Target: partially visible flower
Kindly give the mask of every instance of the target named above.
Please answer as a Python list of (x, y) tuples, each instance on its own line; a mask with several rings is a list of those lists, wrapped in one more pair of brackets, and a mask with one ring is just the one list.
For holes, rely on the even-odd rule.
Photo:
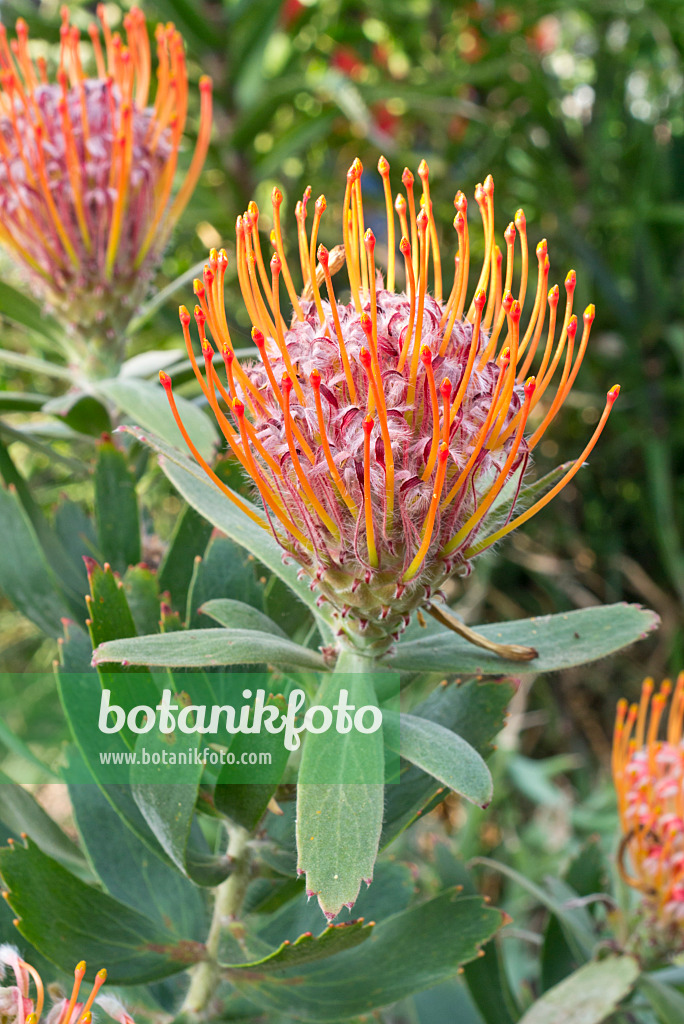
[[(7, 943), (0, 946), (0, 981), (4, 981), (7, 966), (11, 969), (14, 976), (15, 985), (6, 985), (0, 988), (0, 1023), (5, 1024), (37, 1024), (44, 1010), (45, 990), (40, 974), (32, 965), (22, 959), (16, 949)], [(79, 1001), (80, 988), (86, 971), (85, 961), (81, 961), (76, 967), (74, 973), (74, 983), (70, 997), (56, 1000), (46, 1015), (46, 1024), (91, 1024), (93, 1004), (97, 1003), (106, 1013), (120, 1024), (134, 1024), (133, 1020), (117, 999), (97, 995), (108, 977), (104, 968), (97, 972), (92, 989), (85, 1001)], [(35, 995), (31, 995), (30, 988), (31, 979), (35, 988)]]
[[(417, 214), (413, 176), (407, 168), (402, 177), (406, 192), (396, 198), (407, 291), (395, 292), (395, 220), (386, 159), (379, 162), (387, 208), (388, 262), (386, 287), (376, 267), (374, 233), (365, 229), (359, 160), (349, 170), (340, 226), (344, 244), (329, 252), (317, 242), (326, 197), (316, 200), (310, 236), (305, 225), (310, 187), (295, 210), (304, 293), (297, 296), (284, 250), (280, 221), (281, 191), (273, 190), (273, 253), (268, 274), (261, 250), (256, 203), (237, 222), (237, 271), (260, 361), (242, 366), (235, 355), (224, 311), (223, 284), (227, 253), (212, 251), (201, 281), (195, 281), (195, 315), (204, 357), (204, 376), (197, 365), (190, 337), (190, 313), (181, 306), (181, 320), (190, 361), (230, 448), (253, 481), (261, 497), (270, 529), (334, 607), (339, 630), (363, 647), (383, 651), (407, 624), (412, 610), (428, 603), (452, 570), (466, 576), (473, 558), (543, 508), (577, 472), (600, 435), (619, 388), (611, 388), (597, 428), (581, 455), (531, 507), (514, 518), (513, 512), (530, 454), (568, 397), (586, 350), (595, 309), (587, 308), (580, 341), (572, 309), (576, 275), (571, 270), (565, 281), (566, 301), (559, 338), (556, 327), (559, 287), (548, 292), (549, 323), (537, 376), (527, 378), (540, 344), (546, 316), (549, 265), (546, 240), (539, 243), (536, 299), (526, 328), (520, 322), (527, 289), (528, 247), (524, 213), (520, 210), (505, 232), (506, 266), (495, 240), (492, 178), (477, 186), (475, 196), (485, 229), (484, 259), (469, 303), (470, 239), (465, 195), (456, 193), (454, 226), (458, 237), (453, 286), (445, 299), (442, 290), (442, 265), (425, 161), (418, 168), (424, 194)], [(173, 411), (193, 453), (223, 493), (261, 524), (265, 522), (223, 484), (198, 453), (178, 417), (168, 376), (161, 374)], [(346, 262), (351, 301), (338, 302), (331, 277)], [(281, 312), (281, 277), (295, 311), (288, 325)], [(515, 238), (519, 239), (522, 267), (515, 296), (513, 290)], [(225, 364), (225, 385), (212, 362), (217, 351)], [(429, 259), (433, 264), (434, 297), (428, 293)], [(533, 411), (538, 423), (531, 435), (524, 432)]]
[[(650, 941), (674, 951), (684, 950), (684, 746), (682, 742), (682, 726), (684, 718), (684, 671), (678, 677), (673, 693), (670, 681), (664, 681), (656, 694), (652, 678), (643, 682), (640, 703), (629, 706), (624, 698), (618, 704), (613, 743), (613, 773), (623, 836), (618, 862), (622, 878), (643, 894), (643, 912)], [(670, 699), (669, 715), (663, 715)], [(664, 739), (659, 735), (664, 723)]]
[(69, 9), (62, 7), (61, 46), (56, 82), (50, 82), (45, 58), (32, 59), (26, 23), (20, 18), (16, 24), (17, 38), (8, 43), (5, 27), (0, 26), (0, 242), (25, 271), (36, 292), (74, 331), (113, 347), (146, 292), (174, 224), (190, 198), (205, 159), (211, 127), (211, 80), (201, 79), (201, 117), (195, 153), (182, 186), (173, 199), (174, 179), (187, 116), (188, 87), (183, 40), (172, 24), (159, 25), (155, 32), (158, 62), (154, 103), (149, 100), (152, 71), (150, 47), (144, 15), (136, 6), (124, 17), (125, 39), (109, 30), (103, 5), (97, 8), (105, 46), (96, 23), (88, 27), (94, 54), (95, 76), (87, 77), (82, 66), (80, 31), (69, 23)]

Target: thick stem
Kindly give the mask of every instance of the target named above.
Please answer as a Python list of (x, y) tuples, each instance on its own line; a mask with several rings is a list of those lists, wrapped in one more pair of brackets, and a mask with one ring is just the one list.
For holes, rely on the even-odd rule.
[(232, 824), (229, 829), (229, 843), (227, 853), (232, 862), (232, 873), (217, 888), (211, 924), (205, 944), (207, 958), (192, 969), (191, 983), (180, 1011), (180, 1015), (198, 1016), (206, 1007), (216, 991), (220, 978), (218, 959), (221, 938), (226, 923), (236, 919), (240, 911), (249, 880), (249, 831)]

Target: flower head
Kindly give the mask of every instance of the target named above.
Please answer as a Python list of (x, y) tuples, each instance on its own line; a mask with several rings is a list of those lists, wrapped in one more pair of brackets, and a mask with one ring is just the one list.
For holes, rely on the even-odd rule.
[[(673, 691), (669, 681), (665, 680), (656, 694), (652, 678), (643, 682), (640, 703), (629, 706), (624, 698), (618, 704), (613, 743), (613, 775), (618, 798), (618, 807), (623, 836), (618, 863), (623, 879), (642, 893), (647, 926), (652, 940), (678, 950), (684, 949), (684, 746), (682, 742), (682, 724), (684, 720), (684, 673), (680, 673)], [(660, 738), (659, 729), (665, 720), (664, 738)], [(666, 720), (664, 713), (670, 697), (670, 708)]]
[(97, 7), (104, 46), (96, 23), (88, 28), (94, 55), (94, 77), (87, 77), (82, 66), (80, 31), (70, 24), (67, 6), (62, 8), (60, 57), (55, 83), (49, 80), (45, 58), (32, 59), (26, 23), (21, 19), (16, 23), (16, 38), (9, 43), (4, 27), (0, 25), (0, 242), (21, 265), (38, 293), (71, 327), (111, 342), (126, 324), (145, 293), (172, 228), (191, 195), (206, 155), (211, 123), (211, 81), (201, 79), (201, 122), (194, 157), (182, 187), (172, 200), (174, 177), (186, 119), (188, 87), (182, 38), (172, 24), (157, 26), (156, 39), (158, 61), (154, 103), (148, 101), (153, 68), (144, 14), (135, 6), (124, 18), (125, 39), (109, 30), (103, 6)]
[[(309, 188), (295, 208), (304, 291), (297, 295), (284, 251), (280, 214), (282, 192), (273, 190), (273, 252), (268, 273), (261, 250), (256, 203), (237, 219), (237, 271), (259, 359), (243, 366), (235, 355), (224, 312), (223, 281), (228, 256), (212, 251), (201, 281), (195, 281), (195, 317), (202, 347), (204, 375), (196, 363), (190, 336), (190, 313), (181, 306), (181, 320), (190, 359), (230, 449), (256, 484), (270, 529), (334, 606), (340, 629), (360, 644), (383, 648), (404, 628), (413, 609), (428, 601), (450, 573), (468, 574), (473, 558), (542, 508), (575, 475), (600, 434), (619, 388), (611, 389), (603, 416), (585, 450), (543, 497), (516, 518), (513, 513), (522, 478), (531, 453), (571, 390), (588, 342), (595, 307), (586, 309), (581, 339), (572, 309), (576, 275), (567, 274), (565, 312), (557, 317), (559, 287), (547, 293), (549, 266), (546, 241), (537, 246), (537, 291), (527, 325), (521, 323), (527, 285), (528, 249), (524, 214), (520, 210), (505, 232), (506, 262), (495, 240), (492, 178), (477, 186), (475, 195), (485, 233), (484, 260), (468, 302), (470, 244), (466, 197), (460, 191), (455, 197), (457, 246), (453, 286), (443, 298), (441, 259), (425, 161), (418, 168), (424, 192), (417, 213), (412, 172), (403, 171), (404, 190), (392, 204), (387, 160), (378, 164), (386, 199), (388, 252), (386, 285), (377, 268), (375, 234), (365, 228), (360, 163), (357, 159), (348, 172), (340, 227), (344, 244), (330, 251), (318, 243), (319, 226), (327, 205), (323, 195), (315, 202), (311, 232), (306, 227)], [(398, 215), (405, 290), (396, 291), (395, 208)], [(337, 299), (332, 277), (346, 263), (350, 300)], [(245, 510), (245, 505), (217, 479), (185, 434), (192, 451), (225, 494)], [(294, 308), (288, 323), (281, 308), (281, 280)], [(514, 295), (514, 252), (518, 238), (522, 267)], [(225, 385), (213, 361), (217, 351), (225, 364)], [(160, 375), (176, 415), (169, 377)], [(525, 428), (533, 414), (538, 422), (532, 433)], [(427, 292), (431, 262), (434, 294)], [(528, 375), (536, 360), (536, 377)]]
[[(13, 946), (6, 944), (0, 946), (0, 980), (5, 980), (6, 968), (10, 968), (14, 977), (14, 984), (0, 987), (0, 1021), (4, 1024), (37, 1024), (43, 1012), (45, 995), (44, 985), (39, 973), (31, 964), (23, 960)], [(91, 1024), (93, 1005), (97, 1002), (107, 1013), (121, 1024), (135, 1024), (118, 1000), (113, 998), (100, 996), (99, 992), (107, 978), (107, 971), (103, 968), (97, 972), (93, 986), (87, 998), (79, 1001), (80, 990), (86, 971), (85, 961), (81, 961), (74, 970), (74, 983), (70, 997), (56, 1000), (47, 1014), (46, 1024)], [(31, 980), (36, 993), (31, 995)]]

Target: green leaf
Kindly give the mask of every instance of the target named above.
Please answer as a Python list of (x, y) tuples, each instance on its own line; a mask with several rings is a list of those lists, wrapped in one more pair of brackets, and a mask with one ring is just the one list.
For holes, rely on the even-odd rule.
[[(229, 749), (236, 763), (222, 765), (214, 791), (214, 801), (216, 809), (249, 831), (254, 831), (278, 785), (287, 764), (290, 752), (283, 743), (282, 736), (264, 730), (256, 734), (238, 733), (232, 738)], [(241, 763), (242, 754), (269, 755), (268, 777), (272, 782), (259, 784), (255, 777), (257, 770), (254, 766)], [(287, 703), (282, 695), (271, 697), (266, 701), (266, 707), (276, 706), (282, 715), (286, 713)]]
[(123, 362), (119, 370), (119, 378), (137, 378), (156, 377), (160, 370), (167, 370), (182, 360), (186, 360), (186, 354), (184, 350), (170, 350), (166, 349), (160, 350), (147, 349), (131, 357)]
[(396, 718), (398, 730), (390, 728), (385, 735), (388, 746), (414, 765), (431, 775), (445, 786), (479, 806), (486, 807), (492, 799), (492, 779), (488, 768), (479, 753), (460, 736), (435, 722), (408, 714), (393, 715), (390, 711), (383, 711), (383, 723)]
[(199, 615), (205, 615), (227, 628), (237, 628), (271, 633), (282, 638), (287, 636), (283, 630), (269, 617), (250, 605), (240, 601), (222, 598), (205, 601), (198, 609)]
[[(463, 984), (457, 981), (448, 981), (427, 991), (420, 993), (412, 998), (415, 1011), (415, 1024), (433, 1024), (444, 1021), (452, 1021), (458, 1024), (483, 1024), (483, 1018), (475, 1008), (467, 990)], [(503, 1016), (498, 1019), (497, 1024), (509, 1024)]]
[[(383, 786), (384, 758), (382, 730), (368, 734), (328, 732), (306, 734), (297, 785), (297, 828), (298, 872), (306, 872), (306, 891), (315, 894), (324, 913), (330, 918), (356, 901), (362, 881), (371, 883), (382, 825), (383, 809)], [(372, 683), (365, 672), (357, 672), (345, 676), (349, 704), (357, 708), (375, 704), (376, 698)], [(335, 673), (324, 678), (313, 703), (333, 709), (340, 694), (340, 677)], [(337, 781), (325, 782), (315, 781), (334, 775)]]
[(187, 594), (193, 574), (196, 557), (204, 554), (212, 532), (212, 526), (189, 505), (185, 505), (177, 520), (168, 546), (159, 568), (158, 574), (160, 592), (170, 592), (172, 608), (185, 615), (187, 600)]
[(292, 967), (298, 968), (305, 964), (311, 964), (354, 948), (366, 941), (371, 936), (374, 923), (366, 924), (361, 920), (328, 926), (320, 935), (315, 937), (309, 932), (301, 935), (293, 942), (286, 940), (275, 950), (258, 959), (236, 964), (222, 964), (223, 970), (242, 969), (256, 970), (266, 975), (275, 974)]
[(39, 334), (47, 340), (59, 346), (64, 338), (64, 333), (59, 324), (53, 317), (47, 314), (43, 308), (31, 299), (25, 290), (20, 291), (5, 282), (0, 282), (0, 315), (24, 327), (28, 328), (30, 332)]
[[(136, 378), (119, 378), (96, 382), (94, 386), (99, 394), (113, 403), (139, 426), (156, 434), (182, 451), (187, 450), (182, 436), (174, 420), (164, 391), (159, 382), (152, 382)], [(175, 398), (179, 414), (188, 433), (205, 459), (212, 459), (218, 440), (216, 430), (212, 421), (198, 406), (177, 394)]]
[(211, 482), (196, 463), (191, 462), (158, 438), (145, 437), (142, 432), (133, 428), (125, 428), (127, 432), (156, 451), (160, 457), (158, 462), (164, 473), (188, 503), (220, 530), (250, 552), (277, 576), (282, 579), (303, 604), (308, 606), (325, 629), (328, 637), (332, 636), (332, 627), (326, 617), (324, 609), (318, 609), (316, 595), (311, 591), (307, 581), (298, 579), (299, 567), (291, 560), (284, 564), (282, 550), (269, 533), (259, 527), (237, 509)]
[(657, 1017), (659, 1024), (680, 1024), (684, 1019), (684, 995), (676, 989), (645, 974), (641, 976), (638, 987), (641, 992), (645, 995)]
[(43, 412), (60, 418), (72, 429), (82, 434), (99, 437), (102, 433), (111, 431), (111, 421), (106, 407), (97, 399), (93, 396), (79, 391), (71, 391), (47, 401), (43, 407)]
[(231, 970), (230, 980), (246, 996), (258, 1005), (300, 1019), (324, 1022), (355, 1017), (441, 983), (454, 975), (459, 965), (475, 957), (481, 944), (489, 939), (501, 924), (501, 912), (486, 906), (478, 897), (462, 897), (456, 889), (449, 889), (435, 898), (380, 922), (375, 928), (369, 940), (358, 947), (321, 962), (285, 969), (273, 978), (248, 971)]
[(38, 394), (34, 394), (27, 392), (3, 390), (0, 393), (0, 411), (6, 412), (25, 411), (35, 412), (40, 411), (47, 400), (45, 395)]
[(509, 661), (474, 646), (447, 629), (439, 630), (424, 638), (399, 644), (394, 654), (387, 659), (392, 668), (401, 671), (430, 672), (471, 675), (515, 675), (556, 671), (605, 657), (641, 639), (658, 627), (660, 620), (656, 614), (635, 604), (618, 603), (540, 617), (475, 627), (476, 631), (491, 640), (504, 644), (515, 643), (534, 647), (538, 652), (538, 657), (526, 662)]
[(258, 578), (261, 571), (253, 556), (227, 537), (213, 536), (210, 541), (203, 558), (197, 559), (188, 595), (186, 622), (189, 627), (203, 626), (206, 622), (198, 612), (199, 606), (214, 598), (239, 598), (247, 604), (259, 609), (263, 606), (264, 583)]
[(141, 842), (130, 829), (122, 827), (121, 819), (96, 784), (78, 783), (69, 785), (69, 794), (77, 828), (92, 867), (110, 895), (134, 909), (144, 908), (146, 916), (181, 938), (200, 940), (206, 935), (206, 911), (200, 890), (174, 867), (170, 866)]
[(95, 516), (99, 549), (105, 562), (109, 563), (116, 572), (123, 573), (131, 565), (140, 561), (140, 528), (138, 507), (134, 479), (128, 467), (126, 455), (109, 440), (105, 440), (98, 447), (98, 456), (94, 474)]
[(81, 852), (26, 789), (12, 781), (4, 772), (0, 772), (0, 822), (17, 837), (25, 833), (49, 855), (80, 875), (89, 872), (86, 860)]
[[(437, 723), (462, 737), (484, 757), (490, 751), (492, 742), (503, 726), (506, 708), (513, 694), (513, 687), (508, 683), (478, 682), (472, 680), (457, 686), (453, 684), (438, 688), (423, 702), (413, 709), (413, 714)], [(437, 785), (434, 777), (411, 765), (402, 774), (398, 784), (387, 786), (385, 796), (385, 814), (381, 846), (385, 847), (429, 805), (441, 787)]]
[(181, 940), (140, 913), (79, 880), (54, 860), (46, 856), (30, 838), (25, 847), (19, 844), (0, 850), (0, 873), (8, 891), (8, 901), (18, 918), (18, 931), (48, 959), (66, 972), (72, 972), (75, 964), (85, 958), (90, 965), (89, 977), (93, 977), (98, 967), (106, 965), (109, 979), (114, 984), (134, 984), (151, 981), (174, 974), (203, 958), (203, 948), (199, 943)]
[[(136, 628), (125, 594), (123, 583), (115, 577), (111, 569), (107, 567), (103, 569), (91, 559), (86, 561), (91, 592), (86, 598), (89, 615), (89, 630), (93, 648), (102, 645), (104, 641), (119, 642), (121, 637), (136, 637)], [(96, 662), (93, 653), (92, 662), (97, 668), (102, 688), (112, 690), (112, 701), (122, 706), (127, 713), (132, 708), (142, 703), (155, 707), (159, 698), (159, 693), (150, 673), (145, 668), (132, 668), (123, 664)], [(122, 740), (133, 750), (137, 738), (126, 725), (121, 733)]]
[(0, 588), (17, 608), (49, 636), (58, 637), (62, 632), (62, 619), (71, 617), (71, 612), (57, 578), (48, 564), (35, 531), (14, 490), (0, 487), (0, 535), (7, 540), (0, 545)]
[(68, 367), (23, 354), (12, 350), (0, 349), (0, 362), (4, 366), (11, 366), (37, 374), (42, 374), (71, 382), (73, 378), (73, 371)]
[(486, 1024), (514, 1024), (519, 1019), (520, 1011), (517, 1006), (507, 977), (499, 940), (495, 939), (484, 948), (484, 956), (474, 959), (464, 967), (464, 979), (473, 1000)]
[(123, 578), (124, 591), (136, 630), (140, 634), (146, 634), (158, 631), (161, 616), (157, 574), (151, 569), (144, 565), (131, 565), (127, 570)]
[[(212, 857), (201, 833), (193, 827), (199, 785), (204, 769), (201, 758), (197, 764), (190, 758), (188, 763), (174, 767), (173, 783), (168, 782), (169, 774), (162, 764), (150, 767), (137, 764), (131, 768), (132, 792), (136, 803), (157, 840), (178, 869), (200, 885), (216, 886), (228, 875), (231, 866), (226, 856)], [(144, 747), (150, 756), (171, 749), (174, 743), (182, 742), (184, 752), (191, 748), (200, 749), (203, 739), (197, 732), (183, 737), (165, 735), (155, 731), (140, 736), (138, 747)]]
[(610, 1016), (621, 1002), (630, 994), (640, 973), (638, 962), (631, 956), (615, 955), (585, 965), (546, 993), (530, 1007), (520, 1020), (520, 1024), (599, 1024)]
[(243, 664), (259, 664), (263, 662), (271, 664), (302, 667), (317, 670), (326, 668), (321, 654), (274, 635), (256, 630), (211, 628), (190, 630), (111, 641), (98, 646), (93, 655), (93, 664), (98, 665), (110, 662), (125, 665), (142, 665), (168, 667), (190, 667), (201, 668)]

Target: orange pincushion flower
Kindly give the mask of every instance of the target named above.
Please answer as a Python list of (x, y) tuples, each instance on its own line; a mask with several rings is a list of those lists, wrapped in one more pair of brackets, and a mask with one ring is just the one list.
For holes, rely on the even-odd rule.
[[(388, 251), (386, 286), (376, 266), (374, 233), (365, 229), (360, 164), (357, 159), (348, 172), (341, 224), (343, 243), (331, 252), (317, 242), (319, 227), (327, 205), (324, 195), (316, 201), (310, 235), (305, 227), (310, 188), (295, 208), (304, 293), (296, 292), (284, 250), (280, 216), (282, 192), (273, 190), (273, 252), (268, 273), (262, 252), (256, 203), (237, 222), (237, 272), (259, 360), (243, 366), (235, 355), (224, 312), (223, 282), (228, 255), (212, 251), (201, 281), (195, 281), (195, 317), (202, 347), (204, 375), (197, 364), (190, 336), (190, 313), (181, 306), (181, 319), (189, 358), (231, 451), (253, 480), (262, 501), (267, 523), (224, 486), (201, 457), (179, 421), (168, 375), (161, 375), (172, 409), (193, 453), (223, 492), (273, 533), (332, 604), (341, 630), (361, 646), (382, 650), (403, 630), (413, 609), (426, 603), (452, 571), (467, 575), (474, 557), (540, 510), (575, 475), (596, 442), (620, 388), (611, 388), (599, 425), (581, 455), (541, 499), (515, 518), (513, 512), (529, 456), (568, 396), (585, 353), (595, 309), (587, 308), (580, 340), (572, 309), (576, 275), (565, 277), (566, 303), (559, 334), (557, 327), (558, 286), (547, 294), (549, 262), (545, 240), (537, 248), (537, 291), (527, 326), (520, 324), (527, 286), (528, 249), (524, 214), (520, 210), (505, 232), (506, 266), (495, 240), (492, 178), (477, 186), (475, 196), (486, 235), (484, 260), (468, 303), (470, 249), (467, 202), (461, 191), (455, 197), (457, 245), (453, 286), (443, 298), (441, 258), (430, 196), (427, 163), (419, 167), (424, 193), (417, 213), (411, 171), (403, 172), (404, 189), (393, 208), (387, 160), (378, 164), (386, 199)], [(395, 208), (399, 219), (406, 290), (395, 291)], [(351, 295), (348, 303), (337, 300), (332, 277), (345, 262)], [(281, 283), (285, 284), (294, 312), (286, 321), (281, 306)], [(513, 294), (515, 238), (520, 246), (522, 270)], [(218, 352), (225, 366), (224, 384), (213, 361)], [(534, 414), (538, 426), (528, 433), (525, 426)], [(431, 261), (434, 296), (427, 291)], [(527, 377), (536, 361), (536, 377)], [(548, 327), (542, 343), (548, 304)]]
[(124, 18), (125, 39), (110, 30), (101, 5), (98, 10), (105, 47), (96, 24), (89, 26), (96, 75), (87, 77), (81, 64), (80, 30), (70, 25), (68, 7), (62, 8), (60, 60), (55, 83), (50, 82), (44, 58), (31, 59), (27, 26), (21, 18), (16, 25), (17, 38), (9, 43), (5, 29), (0, 25), (0, 243), (15, 257), (42, 298), (85, 338), (113, 342), (130, 319), (144, 295), (174, 225), (192, 193), (206, 156), (211, 125), (211, 81), (201, 79), (201, 121), (195, 153), (182, 187), (172, 200), (175, 173), (187, 115), (188, 86), (182, 38), (171, 23), (156, 29), (158, 63), (154, 103), (148, 102), (153, 68), (144, 14), (135, 6)]
[[(618, 704), (613, 746), (613, 775), (618, 798), (618, 807), (623, 836), (618, 863), (623, 879), (643, 894), (646, 923), (653, 939), (673, 948), (684, 949), (684, 746), (682, 742), (682, 726), (684, 719), (684, 672), (679, 675), (673, 693), (670, 682), (666, 680), (655, 695), (653, 680), (647, 678), (643, 683), (640, 703), (629, 706), (624, 698)], [(664, 714), (669, 698), (670, 708), (666, 720)], [(658, 734), (664, 721), (664, 739)]]

